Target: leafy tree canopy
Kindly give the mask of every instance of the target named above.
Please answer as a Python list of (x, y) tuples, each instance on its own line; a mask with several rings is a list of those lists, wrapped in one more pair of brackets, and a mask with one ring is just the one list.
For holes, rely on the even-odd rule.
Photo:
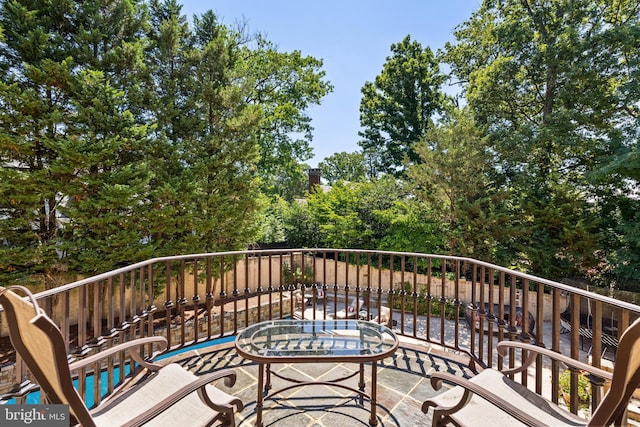
[(435, 115), (444, 111), (447, 104), (446, 97), (440, 90), (446, 76), (439, 70), (439, 62), (429, 47), (423, 48), (421, 44), (407, 36), (404, 40), (391, 46), (391, 56), (387, 57), (381, 74), (376, 77), (374, 82), (366, 82), (361, 90), (362, 96), (360, 107), (360, 122), (363, 129), (359, 134), (362, 139), (358, 142), (368, 160), (369, 176), (375, 176), (384, 173), (402, 176), (406, 165), (405, 156), (411, 164), (419, 160), (414, 147), (423, 137), (432, 124)]
[(349, 181), (354, 182), (363, 180), (366, 175), (365, 159), (363, 154), (359, 152), (350, 153), (346, 152), (338, 152), (324, 159), (319, 165), (322, 176), (327, 182), (330, 185), (339, 181)]
[[(514, 198), (512, 217), (523, 219), (519, 253), (530, 271), (555, 278), (574, 273), (565, 260), (572, 259), (583, 272), (598, 247), (597, 218), (593, 214), (591, 202), (604, 187), (590, 179), (590, 173), (602, 166), (602, 161), (630, 143), (626, 130), (637, 121), (639, 93), (637, 89), (638, 57), (635, 52), (638, 41), (638, 1), (593, 1), (577, 2), (569, 0), (535, 2), (514, 0), (501, 1), (485, 0), (478, 11), (455, 31), (456, 43), (447, 45), (444, 58), (450, 64), (453, 74), (463, 83), (467, 101), (480, 124), (487, 127), (490, 137), (490, 146), (496, 157), (496, 167)], [(609, 182), (609, 191), (622, 186)]]

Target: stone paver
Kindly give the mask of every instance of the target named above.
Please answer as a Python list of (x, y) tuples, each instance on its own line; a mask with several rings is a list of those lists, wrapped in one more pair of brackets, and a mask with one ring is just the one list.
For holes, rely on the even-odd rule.
[[(401, 345), (395, 355), (382, 361), (378, 367), (377, 411), (378, 425), (382, 427), (411, 427), (431, 425), (431, 417), (422, 413), (421, 408), (423, 400), (439, 392), (434, 391), (429, 382), (429, 372), (444, 370), (466, 376), (471, 372), (461, 363), (449, 359), (446, 353), (432, 351), (428, 346)], [(348, 391), (341, 388), (321, 385), (294, 388), (264, 402), (263, 413), (264, 426), (352, 427), (369, 425), (370, 406), (366, 398), (363, 404)], [(238, 427), (247, 427), (255, 425), (255, 409), (257, 389), (257, 364), (238, 357), (232, 343), (217, 347), (212, 351), (192, 351), (180, 356), (177, 361), (196, 374), (203, 374), (225, 368), (234, 368), (237, 374), (236, 384), (231, 388), (225, 388), (223, 381), (215, 385), (244, 400), (245, 408), (238, 416)], [(282, 364), (273, 366), (274, 370), (281, 371), (291, 377), (307, 380), (325, 380), (342, 376), (357, 369), (357, 364)], [(286, 384), (282, 380), (272, 376), (274, 390)], [(347, 381), (348, 385), (356, 385), (358, 376)], [(370, 379), (366, 378), (366, 391), (370, 390)], [(364, 371), (368, 376), (370, 372), (368, 366)]]

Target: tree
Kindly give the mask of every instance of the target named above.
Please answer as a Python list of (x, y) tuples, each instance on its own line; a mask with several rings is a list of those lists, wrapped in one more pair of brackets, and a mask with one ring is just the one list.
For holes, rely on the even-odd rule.
[[(598, 258), (600, 262), (589, 271), (590, 279), (594, 274), (597, 282), (620, 289), (639, 292), (640, 264), (640, 201), (637, 196), (640, 192), (640, 155), (637, 138), (625, 147), (593, 175), (599, 183), (607, 183), (616, 182), (615, 186), (607, 185), (619, 191), (608, 191), (616, 195), (600, 199), (598, 210), (603, 221), (601, 229), (606, 230), (605, 246), (609, 250), (598, 252)], [(629, 139), (633, 140), (633, 130), (629, 129)]]
[[(245, 99), (247, 103), (258, 107), (263, 115), (259, 137), (259, 159), (256, 172), (262, 179), (264, 191), (284, 196), (291, 201), (293, 197), (287, 195), (289, 183), (300, 183), (302, 177), (300, 163), (307, 161), (313, 156), (310, 144), (313, 128), (307, 111), (310, 106), (319, 104), (322, 98), (334, 89), (330, 83), (324, 80), (325, 74), (321, 69), (322, 61), (313, 57), (305, 56), (299, 51), (281, 52), (270, 42), (258, 34), (255, 39), (255, 46), (243, 48), (241, 56), (242, 60), (237, 63), (237, 74), (252, 87)], [(305, 186), (294, 186), (300, 191), (295, 197), (303, 195)]]
[(293, 201), (288, 206), (283, 215), (285, 239), (290, 248), (316, 248), (323, 247), (322, 240), (322, 236), (319, 223), (315, 221), (306, 203), (298, 201)]
[(70, 114), (61, 118), (67, 125), (63, 151), (50, 165), (50, 170), (64, 171), (68, 178), (64, 201), (57, 210), (67, 218), (60, 232), (59, 248), (64, 255), (62, 261), (69, 270), (86, 274), (102, 272), (117, 266), (146, 259), (153, 254), (152, 248), (145, 243), (147, 232), (145, 217), (149, 206), (149, 185), (153, 174), (143, 152), (149, 141), (151, 127), (141, 121), (144, 101), (138, 88), (147, 82), (147, 69), (144, 63), (144, 44), (141, 40), (147, 31), (144, 10), (128, 2), (114, 2), (107, 6), (93, 2), (83, 2), (77, 10), (78, 30), (72, 42), (75, 64), (79, 71), (74, 73), (69, 89)]
[(315, 192), (308, 198), (308, 209), (312, 222), (316, 224), (320, 231), (320, 242), (325, 247), (394, 250), (401, 251), (436, 252), (442, 247), (442, 233), (438, 230), (439, 225), (424, 206), (414, 202), (409, 196), (402, 181), (390, 176), (386, 176), (371, 181), (353, 182), (338, 182), (327, 192)]
[(480, 125), (487, 126), (492, 150), (496, 153), (498, 166), (515, 200), (513, 218), (524, 218), (517, 249), (530, 272), (555, 278), (575, 273), (594, 262), (593, 255), (598, 248), (597, 222), (591, 213), (591, 201), (595, 196), (595, 184), (589, 181), (587, 173), (595, 168), (602, 159), (617, 151), (622, 143), (621, 130), (637, 117), (638, 93), (628, 89), (631, 77), (638, 74), (635, 48), (638, 44), (638, 1), (607, 2), (595, 1), (576, 2), (568, 0), (549, 2), (532, 2), (524, 0), (491, 1), (486, 0), (475, 14), (455, 31), (457, 43), (447, 45), (445, 59), (451, 66), (452, 72), (464, 85), (466, 98)]
[(314, 222), (318, 224), (321, 232), (323, 246), (339, 248), (364, 248), (364, 243), (368, 238), (365, 233), (362, 221), (358, 214), (357, 209), (359, 202), (357, 194), (353, 189), (353, 184), (339, 182), (326, 193), (320, 191), (314, 192), (308, 198), (309, 210)]
[(340, 152), (329, 156), (319, 163), (319, 167), (323, 178), (331, 185), (339, 181), (350, 181), (354, 182), (359, 181), (365, 178), (366, 170), (364, 155), (360, 152), (349, 153), (347, 152)]
[(448, 253), (460, 256), (468, 256), (487, 261), (513, 261), (496, 258), (500, 240), (509, 235), (506, 213), (500, 208), (505, 196), (492, 180), (493, 172), (493, 159), (487, 145), (487, 139), (483, 130), (475, 124), (470, 111), (463, 109), (453, 111), (441, 124), (429, 130), (424, 139), (415, 147), (420, 161), (410, 166), (407, 171), (409, 183), (414, 190), (417, 199), (428, 206), (447, 239), (446, 249)]
[(53, 287), (53, 278), (58, 269), (58, 256), (56, 246), (60, 224), (56, 208), (64, 201), (65, 189), (68, 175), (49, 168), (65, 148), (65, 123), (60, 120), (71, 113), (68, 102), (70, 86), (73, 80), (71, 54), (68, 39), (72, 36), (73, 26), (69, 17), (73, 12), (70, 4), (36, 4), (31, 8), (18, 2), (2, 2), (0, 13), (0, 24), (5, 30), (5, 40), (0, 46), (1, 69), (0, 102), (3, 107), (0, 112), (0, 232), (3, 242), (0, 248), (0, 272), (3, 280), (14, 280), (35, 273), (44, 275), (47, 287)]
[(440, 72), (438, 62), (430, 48), (422, 48), (421, 44), (407, 36), (404, 40), (391, 46), (392, 55), (387, 58), (380, 75), (376, 76), (375, 82), (366, 82), (361, 90), (362, 96), (360, 107), (360, 122), (363, 130), (358, 134), (363, 138), (358, 142), (368, 160), (369, 176), (375, 176), (382, 172), (402, 176), (406, 167), (405, 156), (410, 164), (418, 160), (414, 145), (423, 138), (427, 130), (431, 126), (435, 115), (445, 110), (446, 97), (440, 90), (446, 76)]
[(58, 159), (51, 162), (50, 169), (64, 172), (69, 178), (64, 202), (57, 209), (67, 219), (60, 231), (59, 248), (64, 254), (64, 262), (69, 270), (84, 273), (97, 273), (107, 271), (113, 267), (143, 260), (153, 255), (152, 248), (144, 242), (148, 234), (145, 217), (149, 207), (148, 190), (152, 172), (143, 155), (149, 131), (146, 125), (135, 122), (133, 116), (123, 103), (123, 92), (111, 86), (111, 82), (103, 72), (91, 70), (80, 71), (74, 88), (72, 104), (78, 113), (73, 123), (69, 123), (68, 133), (74, 136), (68, 140)]
[[(152, 8), (151, 14), (158, 23), (158, 33), (152, 33), (154, 51), (151, 56), (159, 66), (154, 71), (154, 78), (161, 84), (155, 89), (166, 102), (155, 103), (153, 113), (165, 126), (157, 129), (157, 164), (167, 166), (163, 171), (167, 179), (157, 180), (160, 185), (154, 196), (153, 205), (158, 209), (150, 228), (150, 241), (159, 253), (170, 253), (176, 251), (207, 252), (242, 248), (254, 241), (258, 231), (256, 218), (260, 205), (258, 201), (258, 180), (255, 175), (255, 166), (258, 159), (258, 133), (262, 117), (258, 107), (247, 104), (245, 100), (252, 88), (240, 80), (236, 69), (241, 58), (237, 35), (218, 22), (217, 16), (210, 11), (194, 19), (194, 29), (187, 33), (175, 2), (169, 1)], [(165, 226), (167, 219), (174, 223), (170, 229)], [(174, 79), (180, 83), (171, 84)]]
[[(5, 38), (0, 41), (0, 217), (0, 280), (12, 280), (37, 273), (45, 275), (47, 287), (55, 286), (55, 277), (62, 269), (89, 275), (156, 255), (238, 249), (254, 241), (259, 231), (258, 214), (261, 208), (259, 167), (261, 143), (270, 139), (292, 147), (290, 159), (304, 157), (306, 149), (288, 136), (311, 131), (305, 109), (318, 101), (330, 86), (322, 81), (321, 63), (313, 58), (277, 52), (266, 43), (248, 47), (245, 35), (222, 25), (211, 11), (195, 18), (191, 28), (175, 0), (153, 0), (146, 4), (128, 0), (51, 2), (38, 0), (0, 2), (0, 24)], [(278, 172), (299, 179), (303, 167), (292, 161)]]

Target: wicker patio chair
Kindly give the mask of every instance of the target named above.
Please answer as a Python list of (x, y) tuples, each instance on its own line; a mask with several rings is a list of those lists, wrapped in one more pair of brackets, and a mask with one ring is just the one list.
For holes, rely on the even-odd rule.
[[(124, 426), (153, 425), (160, 426), (181, 425), (188, 426), (220, 424), (235, 426), (235, 410), (241, 410), (243, 405), (240, 400), (209, 384), (222, 378), (230, 388), (235, 383), (236, 375), (232, 370), (223, 370), (207, 375), (198, 377), (174, 363), (163, 366), (142, 358), (138, 350), (142, 345), (159, 344), (161, 350), (167, 347), (167, 341), (162, 337), (147, 337), (116, 345), (98, 353), (69, 364), (63, 337), (59, 329), (39, 307), (35, 298), (28, 289), (20, 286), (11, 286), (7, 288), (0, 287), (0, 302), (6, 314), (12, 344), (26, 364), (45, 394), (47, 403), (69, 405), (72, 421), (85, 427), (96, 426)], [(100, 360), (127, 350), (139, 368), (132, 375), (97, 407), (89, 410), (73, 385), (71, 372), (84, 367), (93, 367)], [(24, 299), (12, 291), (21, 290), (28, 298)]]
[[(544, 348), (517, 342), (499, 342), (498, 351), (504, 355), (511, 348), (529, 351), (528, 357), (520, 367), (499, 371), (488, 368), (469, 380), (446, 373), (436, 372), (431, 377), (431, 384), (438, 391), (444, 381), (455, 384), (453, 388), (424, 402), (422, 409), (426, 414), (433, 407), (433, 426), (452, 424), (462, 426), (478, 425), (495, 427), (524, 425), (577, 426), (594, 426), (621, 425), (632, 394), (640, 384), (640, 319), (637, 319), (622, 335), (619, 342), (613, 374)], [(612, 381), (610, 388), (588, 421), (563, 409), (520, 384), (510, 379), (507, 375), (522, 372), (535, 360), (538, 354), (557, 360), (569, 367), (580, 370), (599, 378)]]

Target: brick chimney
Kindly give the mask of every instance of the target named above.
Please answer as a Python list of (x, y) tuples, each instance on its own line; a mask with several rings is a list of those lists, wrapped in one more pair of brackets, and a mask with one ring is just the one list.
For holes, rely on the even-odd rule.
[(309, 188), (309, 192), (313, 191), (313, 190), (315, 186), (319, 186), (321, 183), (321, 169), (319, 168), (309, 168), (308, 171)]

